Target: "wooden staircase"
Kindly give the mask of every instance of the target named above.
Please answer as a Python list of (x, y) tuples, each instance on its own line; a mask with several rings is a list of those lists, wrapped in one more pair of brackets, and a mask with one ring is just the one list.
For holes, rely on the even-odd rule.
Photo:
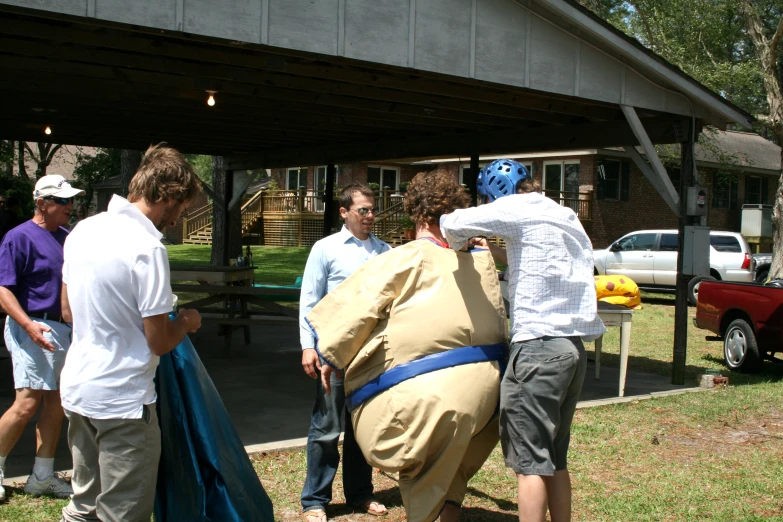
[[(209, 204), (190, 213), (188, 217), (183, 220), (183, 244), (206, 245), (212, 245), (212, 214), (213, 206), (210, 202)], [(263, 192), (259, 192), (242, 205), (241, 211), (242, 227), (242, 233), (243, 237), (249, 234), (263, 214), (262, 203)]]

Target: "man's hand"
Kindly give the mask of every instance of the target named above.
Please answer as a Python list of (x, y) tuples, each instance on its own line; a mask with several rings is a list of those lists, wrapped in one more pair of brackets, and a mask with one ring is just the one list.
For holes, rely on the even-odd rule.
[(185, 323), (188, 329), (188, 333), (194, 333), (201, 327), (201, 323), (202, 319), (199, 312), (194, 309), (188, 309), (180, 308), (178, 311), (178, 318), (182, 319)]
[(334, 370), (331, 366), (327, 365), (322, 368), (321, 373), (321, 382), (325, 392), (327, 395), (331, 395), (331, 375), (334, 374), (338, 380), (343, 379), (342, 372)]
[(29, 325), (25, 326), (26, 331), (35, 344), (43, 349), (51, 352), (55, 352), (55, 347), (44, 337), (43, 333), (51, 331), (51, 328), (43, 324), (38, 323), (34, 321), (30, 321)]
[(311, 379), (317, 379), (320, 371), (321, 373), (321, 365), (319, 356), (314, 348), (308, 348), (303, 350), (302, 351), (302, 365), (305, 372)]

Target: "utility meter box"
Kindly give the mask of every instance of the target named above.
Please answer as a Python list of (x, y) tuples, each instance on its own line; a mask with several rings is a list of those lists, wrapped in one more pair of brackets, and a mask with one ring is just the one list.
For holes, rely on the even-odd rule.
[(741, 232), (743, 236), (753, 238), (768, 237), (772, 237), (772, 222), (771, 218), (773, 205), (751, 204), (746, 204), (742, 206), (741, 223)]
[(706, 216), (707, 210), (707, 190), (703, 187), (687, 187), (686, 212), (686, 216)]
[(682, 274), (692, 276), (705, 276), (710, 274), (710, 240), (709, 227), (699, 226), (687, 226), (684, 228), (683, 247), (683, 263)]

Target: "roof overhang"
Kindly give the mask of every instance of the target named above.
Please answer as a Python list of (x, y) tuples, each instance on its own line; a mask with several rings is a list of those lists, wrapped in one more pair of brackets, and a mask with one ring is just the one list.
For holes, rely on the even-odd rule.
[[(349, 162), (390, 158), (528, 152), (630, 145), (638, 143), (620, 108), (621, 101), (634, 106), (650, 139), (657, 144), (685, 141), (691, 118), (695, 117), (697, 130), (703, 123), (748, 123), (750, 119), (671, 68), (661, 65), (567, 2), (536, 0), (531, 2), (458, 0), (468, 10), (446, 9), (453, 0), (358, 1), (263, 0), (252, 15), (242, 12), (244, 2), (179, 0), (144, 3), (149, 9), (123, 9), (119, 4), (88, 1), (86, 10), (57, 3), (58, 12), (17, 7), (40, 2), (17, 0), (14, 7), (0, 0), (0, 70), (0, 138), (137, 149), (162, 140), (186, 152), (225, 155), (232, 169)], [(504, 31), (522, 31), (521, 49), (485, 37), (486, 24), (499, 24)], [(206, 106), (207, 91), (217, 91), (215, 107)], [(388, 39), (372, 43), (382, 26)], [(42, 133), (47, 125), (54, 131), (50, 137)], [(558, 57), (568, 60), (569, 68), (556, 61)]]

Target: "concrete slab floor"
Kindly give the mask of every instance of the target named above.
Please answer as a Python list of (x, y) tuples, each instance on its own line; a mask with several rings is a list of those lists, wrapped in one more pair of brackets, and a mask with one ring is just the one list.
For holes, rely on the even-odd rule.
[[(219, 392), (243, 443), (250, 452), (288, 448), (301, 447), (306, 439), (315, 393), (315, 382), (305, 375), (301, 367), (301, 354), (297, 324), (293, 321), (273, 321), (267, 326), (251, 328), (251, 344), (245, 346), (241, 329), (234, 333), (231, 350), (228, 356), (224, 353), (224, 340), (214, 325), (207, 325), (191, 338), (204, 364)], [(594, 379), (594, 367), (591, 361), (588, 366), (580, 407), (599, 405), (618, 401), (619, 369), (602, 364), (600, 380)], [(693, 388), (671, 385), (669, 377), (628, 371), (625, 400), (648, 398), (654, 394), (675, 393)], [(6, 461), (6, 478), (28, 475), (32, 466), (35, 450), (35, 419), (32, 420)], [(0, 412), (5, 412), (12, 403), (14, 396), (11, 361), (6, 351), (0, 347)], [(64, 425), (55, 461), (55, 469), (66, 470), (72, 468), (66, 437), (67, 426)]]

